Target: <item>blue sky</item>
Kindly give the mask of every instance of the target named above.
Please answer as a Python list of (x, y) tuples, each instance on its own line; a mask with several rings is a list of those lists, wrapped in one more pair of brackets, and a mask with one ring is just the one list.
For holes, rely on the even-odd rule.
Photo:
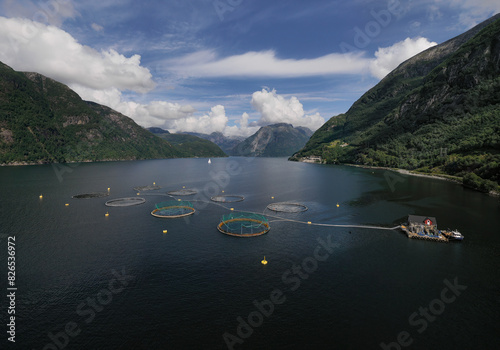
[(404, 60), (423, 50), (452, 38), (500, 11), (500, 2), (491, 0), (383, 0), (319, 1), (203, 0), (165, 1), (89, 0), (84, 2), (67, 0), (5, 0), (0, 7), (0, 60), (17, 70), (36, 71), (67, 84), (84, 98), (107, 105), (131, 117), (142, 126), (159, 126), (173, 131), (222, 132), (228, 135), (248, 136), (264, 124), (287, 122), (316, 129), (332, 116), (345, 112), (359, 97)]

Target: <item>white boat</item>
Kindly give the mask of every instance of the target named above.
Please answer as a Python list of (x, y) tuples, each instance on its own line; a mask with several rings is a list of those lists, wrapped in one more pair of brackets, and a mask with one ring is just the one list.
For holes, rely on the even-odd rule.
[(451, 230), (451, 238), (458, 240), (463, 240), (464, 236), (457, 230), (453, 230), (452, 232)]
[(451, 240), (463, 240), (464, 238), (464, 236), (457, 230), (449, 230), (441, 232), (445, 237)]

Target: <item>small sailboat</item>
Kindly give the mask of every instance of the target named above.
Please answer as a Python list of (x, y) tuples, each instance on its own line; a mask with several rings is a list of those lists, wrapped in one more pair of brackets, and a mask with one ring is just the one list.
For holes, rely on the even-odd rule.
[(209, 159), (208, 162), (208, 164), (211, 164), (211, 159)]

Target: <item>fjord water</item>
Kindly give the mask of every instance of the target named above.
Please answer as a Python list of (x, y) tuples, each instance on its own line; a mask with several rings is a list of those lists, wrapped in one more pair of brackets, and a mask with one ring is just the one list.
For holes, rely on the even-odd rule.
[[(500, 276), (497, 269), (500, 263), (500, 200), (445, 181), (401, 175), (386, 171), (297, 163), (279, 159), (228, 158), (224, 159), (183, 159), (79, 164), (64, 168), (50, 166), (0, 167), (1, 285), (5, 294), (7, 286), (7, 236), (16, 236), (16, 347), (2, 339), (2, 348), (37, 349), (227, 349), (223, 335), (239, 349), (382, 349), (381, 342), (389, 349), (492, 349), (498, 342)], [(359, 224), (392, 227), (405, 221), (408, 214), (436, 216), (440, 228), (458, 228), (465, 236), (463, 243), (440, 243), (411, 240), (398, 231), (308, 225), (307, 222), (327, 224)], [(281, 221), (269, 215), (271, 230), (267, 235), (245, 239), (223, 235), (215, 229), (222, 215), (228, 213), (230, 207), (304, 222)], [(193, 200), (197, 213), (185, 219), (159, 219), (149, 215), (156, 202), (170, 199), (164, 193), (184, 187), (197, 189), (199, 195), (182, 199)], [(147, 201), (144, 205), (122, 208), (104, 206), (106, 200), (137, 195), (133, 187), (155, 183), (164, 187), (159, 191), (140, 193)], [(306, 205), (310, 210), (296, 214), (275, 214), (264, 209), (270, 202), (295, 201)], [(220, 192), (245, 196), (244, 202), (227, 204), (226, 208), (205, 202)], [(106, 190), (110, 187), (110, 197), (83, 200), (71, 199), (72, 195)], [(2, 334), (7, 334), (7, 298), (2, 304)], [(260, 263), (265, 255), (269, 263), (265, 266)]]

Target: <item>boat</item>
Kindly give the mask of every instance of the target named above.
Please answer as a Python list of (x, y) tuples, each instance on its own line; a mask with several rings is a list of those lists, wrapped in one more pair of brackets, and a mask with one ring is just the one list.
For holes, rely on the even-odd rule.
[(447, 231), (442, 231), (443, 235), (449, 239), (454, 240), (463, 240), (464, 238), (464, 236), (457, 230), (449, 230)]
[(211, 159), (209, 159), (208, 162), (208, 164), (211, 164)]

